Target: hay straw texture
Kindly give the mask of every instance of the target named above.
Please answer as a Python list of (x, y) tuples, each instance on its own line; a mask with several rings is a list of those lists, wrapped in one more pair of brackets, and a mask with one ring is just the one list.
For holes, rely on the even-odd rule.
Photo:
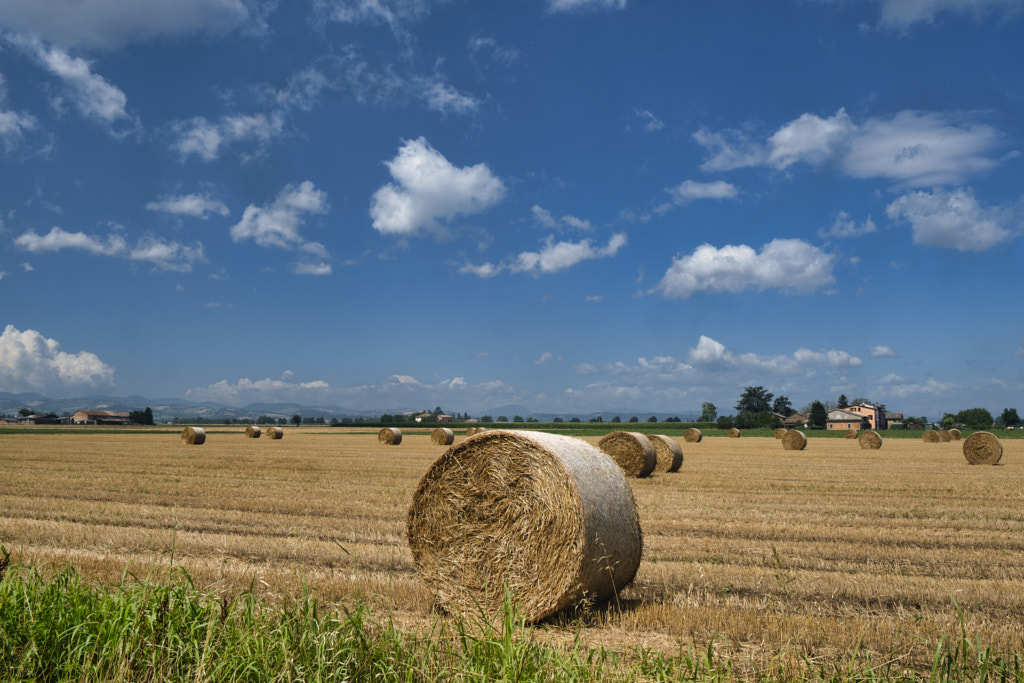
[(996, 436), (988, 432), (980, 431), (969, 435), (963, 442), (963, 453), (969, 464), (974, 465), (995, 465), (1001, 460), (1003, 449), (1002, 444)]
[(245, 433), (246, 437), (251, 438), (260, 438), (262, 432), (260, 426), (250, 425), (246, 427)]
[(657, 463), (657, 457), (653, 446), (647, 436), (641, 433), (633, 432), (615, 431), (602, 438), (598, 443), (598, 448), (610, 456), (621, 468), (627, 477), (645, 477), (654, 471)]
[(431, 434), (431, 440), (434, 445), (451, 445), (454, 441), (454, 431), (448, 428), (438, 427), (433, 430)]
[(962, 437), (962, 434), (960, 430), (955, 428), (948, 431), (950, 435), (952, 441), (960, 441)]
[(699, 443), (702, 439), (702, 433), (699, 429), (695, 428), (688, 428), (684, 433), (683, 437), (685, 442), (690, 443)]
[(873, 431), (867, 430), (860, 433), (858, 439), (861, 449), (876, 450), (881, 448), (882, 442), (880, 435)]
[(939, 437), (940, 442), (950, 442), (952, 438), (950, 432), (947, 430), (938, 430)]
[(642, 535), (632, 491), (621, 469), (608, 457), (583, 439), (532, 431), (492, 430), (454, 445), (436, 460), (418, 484), (408, 515), (407, 535), (416, 570), (440, 607), (451, 613), (500, 615), (507, 590), (522, 617), (531, 624), (587, 599), (599, 604), (632, 582), (641, 560)]
[(196, 427), (187, 427), (182, 430), (181, 436), (182, 442), (187, 445), (201, 445), (205, 442), (206, 436), (205, 432), (202, 428)]
[(400, 429), (392, 427), (384, 427), (378, 433), (378, 443), (385, 445), (397, 445), (401, 444), (402, 438), (402, 433)]
[(729, 438), (739, 438), (740, 436), (740, 430), (736, 428), (731, 428), (728, 433)]
[(859, 436), (857, 430), (851, 429), (846, 429), (844, 434), (844, 438), (849, 439), (855, 439)]
[(940, 442), (940, 438), (939, 434), (936, 430), (930, 429), (924, 432), (922, 437), (924, 442), (929, 443), (936, 443)]
[(781, 439), (784, 450), (804, 450), (807, 443), (807, 438), (805, 434), (798, 430), (790, 430)]
[(774, 430), (774, 435), (776, 439), (781, 439), (785, 434), (788, 430), (784, 428), (778, 428)]
[(278, 440), (283, 439), (284, 431), (282, 427), (275, 426), (271, 426), (266, 428), (266, 437), (271, 440)]
[(654, 448), (656, 456), (656, 461), (655, 472), (677, 472), (681, 467), (683, 463), (683, 453), (681, 448), (675, 440), (665, 435), (650, 435), (648, 438)]

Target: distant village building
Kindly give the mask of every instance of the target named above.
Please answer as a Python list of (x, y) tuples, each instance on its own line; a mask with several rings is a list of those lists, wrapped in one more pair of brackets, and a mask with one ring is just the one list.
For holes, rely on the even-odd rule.
[(851, 413), (859, 415), (863, 417), (867, 420), (868, 426), (864, 427), (866, 429), (876, 430), (881, 429), (886, 429), (885, 416), (881, 409), (871, 404), (864, 403), (847, 407), (845, 410)]
[(450, 423), (454, 422), (454, 416), (441, 414), (437, 416), (437, 421), (441, 423)]
[(56, 414), (50, 413), (45, 414), (34, 414), (26, 416), (21, 416), (17, 418), (17, 423), (23, 425), (60, 424), (61, 420)]
[(806, 428), (809, 417), (803, 413), (798, 412), (781, 419), (782, 426), (787, 429), (793, 429)]
[(71, 423), (81, 425), (85, 424), (104, 425), (129, 425), (131, 421), (129, 412), (118, 412), (102, 410), (79, 410), (71, 416)]
[(826, 427), (827, 430), (840, 430), (844, 431), (850, 429), (856, 430), (869, 429), (869, 424), (866, 418), (862, 415), (852, 412), (847, 409), (836, 409), (829, 412)]

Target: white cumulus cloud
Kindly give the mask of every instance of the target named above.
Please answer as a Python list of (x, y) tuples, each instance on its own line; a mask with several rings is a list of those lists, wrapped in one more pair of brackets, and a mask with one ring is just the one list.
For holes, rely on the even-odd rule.
[(951, 248), (964, 252), (980, 252), (1012, 239), (1013, 233), (1003, 225), (1010, 219), (1009, 212), (999, 209), (987, 208), (979, 204), (969, 189), (959, 189), (954, 191), (915, 192), (906, 194), (891, 203), (887, 208), (887, 214), (891, 219), (907, 219), (912, 227), (914, 243), (924, 246)]
[(840, 211), (837, 215), (832, 225), (827, 229), (819, 229), (817, 235), (825, 240), (829, 238), (840, 239), (853, 238), (876, 232), (877, 228), (875, 224), (870, 217), (858, 226), (856, 222), (844, 211)]
[(0, 391), (13, 392), (35, 391), (45, 393), (59, 393), (70, 389), (112, 385), (115, 369), (102, 362), (96, 354), (86, 351), (70, 353), (61, 350), (59, 342), (31, 329), (20, 331), (12, 325), (7, 325), (0, 337)]
[(550, 236), (545, 242), (545, 246), (538, 252), (521, 252), (509, 266), (511, 272), (552, 273), (567, 269), (585, 260), (613, 257), (627, 242), (627, 236), (623, 233), (617, 233), (610, 238), (608, 243), (602, 247), (592, 245), (591, 240), (587, 239), (577, 242), (562, 241), (556, 243)]
[(869, 355), (873, 358), (894, 358), (898, 357), (895, 351), (890, 347), (886, 345), (877, 345), (869, 348)]
[(304, 181), (298, 186), (287, 185), (271, 204), (261, 207), (251, 204), (247, 206), (240, 221), (230, 229), (231, 238), (237, 243), (251, 238), (259, 246), (270, 248), (298, 249), (316, 255), (326, 256), (323, 246), (314, 242), (307, 242), (300, 232), (307, 214), (322, 214), (328, 212), (327, 194), (317, 189), (311, 181)]
[(225, 146), (241, 142), (255, 142), (259, 146), (265, 146), (284, 132), (284, 117), (279, 111), (266, 114), (232, 115), (223, 117), (218, 121), (210, 121), (200, 116), (187, 121), (178, 121), (171, 124), (171, 132), (176, 138), (172, 146), (180, 155), (183, 160), (193, 155), (204, 161), (212, 161), (218, 159)]

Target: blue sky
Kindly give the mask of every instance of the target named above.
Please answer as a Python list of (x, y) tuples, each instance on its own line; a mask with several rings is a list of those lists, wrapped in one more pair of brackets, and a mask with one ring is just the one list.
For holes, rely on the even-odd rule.
[(801, 0), (714, 2), (611, 0), (133, 0), (0, 0), (0, 390), (66, 397), (98, 393), (212, 400), (238, 406), (254, 401), (292, 401), (391, 411), (434, 407), (476, 413), (509, 403), (556, 414), (620, 409), (693, 413), (709, 400), (727, 415), (745, 386), (761, 386), (801, 407), (814, 400), (866, 397), (899, 412), (933, 417), (971, 407), (1024, 409), (1024, 302), (1021, 297), (1024, 217), (1024, 0)]

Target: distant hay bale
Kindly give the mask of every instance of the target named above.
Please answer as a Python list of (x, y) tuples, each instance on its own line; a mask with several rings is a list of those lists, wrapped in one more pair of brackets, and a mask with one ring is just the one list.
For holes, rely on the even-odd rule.
[(271, 440), (278, 440), (283, 439), (284, 431), (282, 427), (274, 426), (269, 426), (266, 431), (266, 437)]
[(260, 438), (262, 432), (260, 426), (250, 425), (246, 427), (245, 433), (246, 437), (251, 438)]
[(857, 430), (850, 428), (846, 429), (844, 434), (844, 438), (849, 439), (855, 439), (859, 436)]
[(950, 442), (952, 438), (950, 432), (947, 430), (939, 430), (938, 433), (940, 442)]
[(702, 433), (700, 429), (694, 428), (688, 428), (684, 433), (683, 437), (685, 442), (692, 443), (699, 443), (702, 439)]
[(980, 431), (970, 434), (963, 442), (963, 453), (969, 464), (974, 465), (995, 465), (1001, 460), (1003, 449), (1001, 442), (996, 436), (988, 432)]
[(807, 443), (807, 439), (805, 434), (798, 430), (789, 430), (781, 439), (784, 450), (804, 450)]
[(960, 430), (955, 428), (948, 431), (950, 435), (952, 441), (960, 441), (962, 437), (962, 434)]
[(728, 433), (729, 438), (739, 438), (740, 436), (740, 430), (736, 428), (731, 428)]
[(454, 432), (450, 428), (438, 427), (432, 431), (431, 436), (432, 443), (435, 445), (451, 445), (454, 441)]
[(610, 456), (622, 469), (628, 477), (644, 477), (654, 471), (657, 463), (657, 457), (653, 446), (648, 438), (642, 433), (634, 432), (615, 431), (602, 438), (598, 443), (598, 448)]
[(204, 429), (197, 427), (185, 427), (182, 432), (181, 435), (182, 442), (187, 445), (201, 445), (205, 443), (206, 435)]
[(940, 442), (940, 437), (938, 432), (933, 429), (929, 429), (924, 432), (922, 436), (924, 442), (929, 443), (936, 443)]
[(774, 435), (776, 439), (780, 439), (786, 434), (788, 430), (780, 427), (774, 430)]
[(859, 444), (862, 449), (876, 450), (881, 448), (882, 442), (880, 435), (873, 431), (866, 430), (861, 432), (858, 438)]
[(468, 427), (465, 433), (467, 436), (471, 436), (477, 432), (477, 428), (475, 427)]
[(673, 439), (665, 435), (656, 434), (647, 437), (654, 448), (656, 457), (656, 462), (655, 471), (660, 472), (677, 472), (682, 466), (684, 457), (682, 450), (678, 443)]
[(415, 568), (425, 586), (432, 591), (437, 605), (449, 613), (501, 615), (508, 594), (519, 616), (531, 624), (585, 601), (600, 604), (631, 583), (641, 562), (642, 534), (632, 490), (622, 470), (606, 455), (582, 439), (534, 431), (492, 430), (447, 449), (431, 466), (416, 487), (407, 520), (407, 536)]
[(400, 429), (393, 427), (385, 427), (380, 430), (378, 434), (378, 443), (385, 445), (397, 445), (401, 444), (402, 438), (402, 433)]

